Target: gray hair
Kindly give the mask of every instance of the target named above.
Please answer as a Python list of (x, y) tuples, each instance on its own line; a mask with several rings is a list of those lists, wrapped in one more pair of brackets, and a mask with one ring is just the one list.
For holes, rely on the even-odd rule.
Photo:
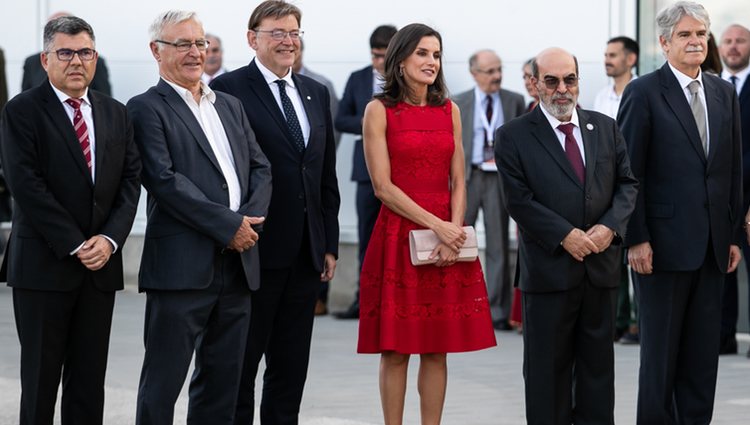
[(73, 36), (83, 32), (87, 33), (93, 42), (95, 42), (95, 36), (92, 28), (87, 22), (80, 18), (73, 16), (62, 16), (48, 21), (44, 28), (43, 37), (43, 48), (45, 52), (49, 50), (56, 34), (61, 33)]
[(689, 16), (703, 23), (708, 34), (710, 31), (710, 19), (708, 13), (702, 5), (697, 3), (686, 1), (679, 1), (671, 5), (666, 7), (657, 15), (656, 20), (657, 28), (659, 36), (666, 40), (671, 40), (674, 30), (674, 28), (683, 17)]
[(165, 27), (171, 25), (175, 25), (188, 20), (194, 20), (199, 23), (196, 12), (179, 10), (170, 10), (160, 14), (149, 27), (150, 41), (154, 42), (162, 37), (162, 33)]

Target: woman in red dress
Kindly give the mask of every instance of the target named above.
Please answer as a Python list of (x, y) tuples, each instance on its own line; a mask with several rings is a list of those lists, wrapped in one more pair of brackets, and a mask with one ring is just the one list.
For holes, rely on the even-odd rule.
[[(447, 99), (441, 65), (441, 39), (439, 33), (422, 24), (411, 24), (400, 30), (391, 40), (386, 55), (384, 91), (366, 107), (363, 124), (365, 155), (375, 193), (383, 204), (369, 243), (360, 277), (360, 313), (358, 353), (381, 353), (380, 374), (380, 393), (386, 425), (402, 424), (408, 362), (411, 354), (420, 354), (418, 385), (422, 424), (440, 424), (447, 381), (446, 353), (478, 350), (496, 345), (480, 262), (455, 262), (466, 237), (462, 229), (465, 206), (464, 155), (462, 149), (459, 109)], [(409, 260), (408, 231), (428, 227), (437, 234), (441, 242), (433, 252), (434, 265), (413, 266)]]

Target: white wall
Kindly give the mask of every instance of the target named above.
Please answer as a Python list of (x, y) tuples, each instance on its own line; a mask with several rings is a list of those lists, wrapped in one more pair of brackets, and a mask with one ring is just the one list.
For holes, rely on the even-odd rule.
[[(555, 45), (565, 48), (578, 56), (581, 78), (581, 104), (585, 107), (592, 104), (595, 92), (606, 83), (602, 61), (606, 40), (615, 35), (635, 36), (636, 0), (580, 0), (564, 3), (552, 0), (521, 1), (517, 0), (380, 0), (376, 3), (350, 0), (300, 0), (295, 2), (302, 10), (306, 45), (305, 60), (307, 67), (330, 77), (340, 97), (349, 73), (369, 63), (369, 34), (379, 24), (390, 23), (399, 27), (412, 22), (423, 22), (441, 31), (444, 43), (444, 70), (450, 90), (456, 93), (472, 87), (467, 61), (470, 54), (481, 48), (494, 48), (504, 61), (504, 88), (525, 93), (520, 70), (523, 62), (544, 48)], [(260, 1), (136, 0), (117, 2), (101, 0), (2, 0), (4, 17), (0, 32), (0, 45), (5, 51), (10, 96), (20, 91), (21, 69), (25, 56), (41, 49), (41, 34), (46, 17), (57, 11), (65, 10), (84, 18), (92, 25), (97, 37), (97, 49), (107, 60), (114, 97), (123, 102), (154, 84), (158, 77), (156, 66), (148, 50), (148, 26), (158, 13), (169, 8), (178, 8), (198, 11), (206, 29), (223, 38), (225, 63), (230, 69), (244, 65), (254, 56), (244, 40), (249, 14)], [(356, 239), (356, 216), (354, 208), (354, 187), (349, 180), (352, 136), (345, 136), (339, 148), (338, 171), (342, 196), (341, 221), (343, 242)], [(142, 230), (142, 214), (135, 231)]]

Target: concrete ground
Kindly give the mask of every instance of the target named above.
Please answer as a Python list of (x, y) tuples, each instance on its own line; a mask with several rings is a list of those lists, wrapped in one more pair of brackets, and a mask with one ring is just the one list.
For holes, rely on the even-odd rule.
[[(328, 315), (316, 319), (309, 376), (302, 407), (300, 424), (305, 425), (369, 425), (382, 423), (377, 380), (378, 355), (356, 355), (357, 321), (338, 321)], [(497, 332), (499, 347), (473, 353), (449, 355), (449, 381), (443, 423), (447, 425), (524, 424), (523, 380), (521, 375), (522, 355), (522, 337), (514, 332)], [(143, 352), (141, 340), (145, 297), (130, 288), (118, 294), (113, 324), (106, 392), (105, 421), (107, 425), (133, 425), (137, 387)], [(721, 356), (714, 420), (714, 425), (731, 425), (746, 424), (750, 415), (750, 359), (746, 358), (750, 336), (742, 334), (740, 344), (741, 355)], [(18, 424), (19, 380), (19, 347), (12, 314), (11, 289), (0, 287), (0, 420), (0, 425)], [(638, 346), (616, 345), (616, 420), (618, 424), (634, 424), (638, 361)], [(417, 359), (413, 358), (406, 404), (406, 424), (418, 424), (418, 398), (415, 387)], [(184, 390), (178, 402), (175, 424), (185, 423), (187, 395)]]

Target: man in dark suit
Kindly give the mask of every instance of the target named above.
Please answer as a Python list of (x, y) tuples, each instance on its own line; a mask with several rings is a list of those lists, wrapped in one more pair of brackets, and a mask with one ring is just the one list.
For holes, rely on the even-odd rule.
[(253, 423), (255, 379), (261, 357), (265, 355), (266, 366), (260, 408), (261, 424), (296, 424), (308, 367), (314, 309), (321, 282), (333, 279), (338, 249), (338, 213), (340, 200), (335, 169), (335, 143), (329, 107), (330, 103), (328, 89), (310, 78), (293, 74), (291, 70), (299, 45), (301, 13), (297, 7), (284, 1), (270, 0), (257, 5), (249, 20), (247, 39), (257, 56), (250, 64), (217, 78), (211, 87), (238, 97), (242, 102), (262, 148), (272, 166), (274, 189), (262, 240), (259, 244), (261, 267), (261, 287), (253, 296), (253, 309), (236, 415), (235, 424), (247, 425)]
[[(352, 159), (352, 171), (351, 180), (357, 183), (356, 206), (358, 226), (359, 262), (359, 270), (361, 270), (367, 246), (374, 226), (382, 204), (376, 197), (374, 193), (365, 161), (362, 138), (362, 121), (366, 105), (372, 100), (372, 95), (382, 91), (383, 78), (385, 66), (385, 54), (389, 41), (397, 31), (396, 27), (389, 25), (381, 25), (374, 30), (370, 37), (371, 59), (373, 64), (352, 73), (347, 82), (335, 119), (335, 128), (341, 132), (353, 134), (359, 136), (355, 141)], [(347, 310), (337, 313), (336, 317), (342, 319), (359, 319), (359, 282), (357, 282), (357, 290), (352, 303)]]
[(132, 130), (124, 105), (88, 88), (95, 71), (97, 56), (93, 31), (89, 24), (77, 17), (67, 16), (48, 21), (44, 29), (44, 51), (40, 59), (50, 80), (17, 96), (6, 105), (0, 125), (0, 145), (5, 177), (16, 203), (10, 239), (0, 274), (0, 279), (13, 287), (14, 311), (21, 349), (21, 397), (20, 424), (52, 424), (58, 387), (62, 375), (62, 422), (74, 424), (101, 424), (103, 419), (104, 383), (115, 290), (123, 289), (122, 248), (131, 229), (140, 193), (140, 164)]
[(189, 389), (188, 424), (233, 424), (251, 311), (251, 290), (259, 287), (258, 229), (266, 216), (271, 194), (270, 165), (260, 149), (240, 102), (234, 97), (212, 91), (201, 79), (208, 45), (203, 28), (194, 12), (169, 11), (159, 15), (150, 28), (150, 50), (159, 65), (160, 80), (156, 86), (130, 100), (127, 106), (133, 120), (136, 140), (143, 159), (143, 183), (148, 192), (148, 218), (139, 278), (139, 289), (147, 294), (144, 336), (145, 353), (138, 394), (136, 425), (172, 424), (174, 408), (194, 353), (195, 367)]
[[(735, 24), (729, 26), (724, 32), (720, 40), (719, 51), (724, 67), (720, 77), (732, 84), (739, 97), (741, 120), (742, 146), (743, 183), (743, 211), (747, 211), (750, 206), (750, 84), (748, 77), (750, 73), (750, 30), (743, 26)], [(720, 346), (720, 354), (737, 354), (736, 330), (738, 317), (738, 303), (737, 270), (726, 275), (722, 303), (722, 320)], [(745, 259), (745, 264), (750, 276), (750, 247), (744, 237), (741, 244)], [(749, 349), (747, 356), (750, 357)]]
[(541, 52), (532, 63), (532, 80), (540, 94), (540, 105), (533, 111), (507, 123), (497, 130), (495, 152), (509, 214), (519, 225), (519, 284), (523, 298), (524, 362), (526, 413), (528, 424), (565, 425), (573, 423), (610, 424), (614, 423), (614, 356), (612, 343), (617, 292), (622, 255), (619, 244), (637, 195), (637, 183), (630, 170), (625, 143), (613, 119), (599, 113), (576, 108), (579, 89), (577, 61), (572, 55), (557, 47)]
[(490, 50), (482, 50), (473, 54), (469, 60), (469, 69), (476, 83), (474, 88), (455, 96), (454, 101), (461, 111), (462, 131), (462, 141), (464, 148), (467, 191), (467, 203), (465, 220), (468, 225), (474, 225), (477, 219), (480, 207), (483, 211), (486, 246), (485, 280), (487, 285), (490, 308), (494, 327), (499, 330), (512, 330), (509, 320), (511, 307), (512, 289), (508, 267), (508, 232), (509, 218), (504, 206), (500, 183), (494, 156), (494, 131), (506, 122), (525, 113), (525, 100), (521, 94), (506, 90), (501, 88), (502, 76), (502, 63), (498, 55)]
[(638, 275), (635, 287), (638, 295), (641, 345), (637, 424), (708, 424), (711, 420), (717, 373), (721, 311), (721, 295), (725, 273), (733, 271), (740, 260), (742, 175), (739, 107), (736, 93), (730, 84), (699, 69), (706, 56), (710, 17), (702, 5), (690, 2), (678, 2), (661, 11), (656, 18), (660, 45), (668, 61), (661, 68), (630, 83), (625, 89), (618, 114), (618, 122), (626, 139), (633, 172), (641, 184), (635, 209), (627, 230), (628, 262)]

